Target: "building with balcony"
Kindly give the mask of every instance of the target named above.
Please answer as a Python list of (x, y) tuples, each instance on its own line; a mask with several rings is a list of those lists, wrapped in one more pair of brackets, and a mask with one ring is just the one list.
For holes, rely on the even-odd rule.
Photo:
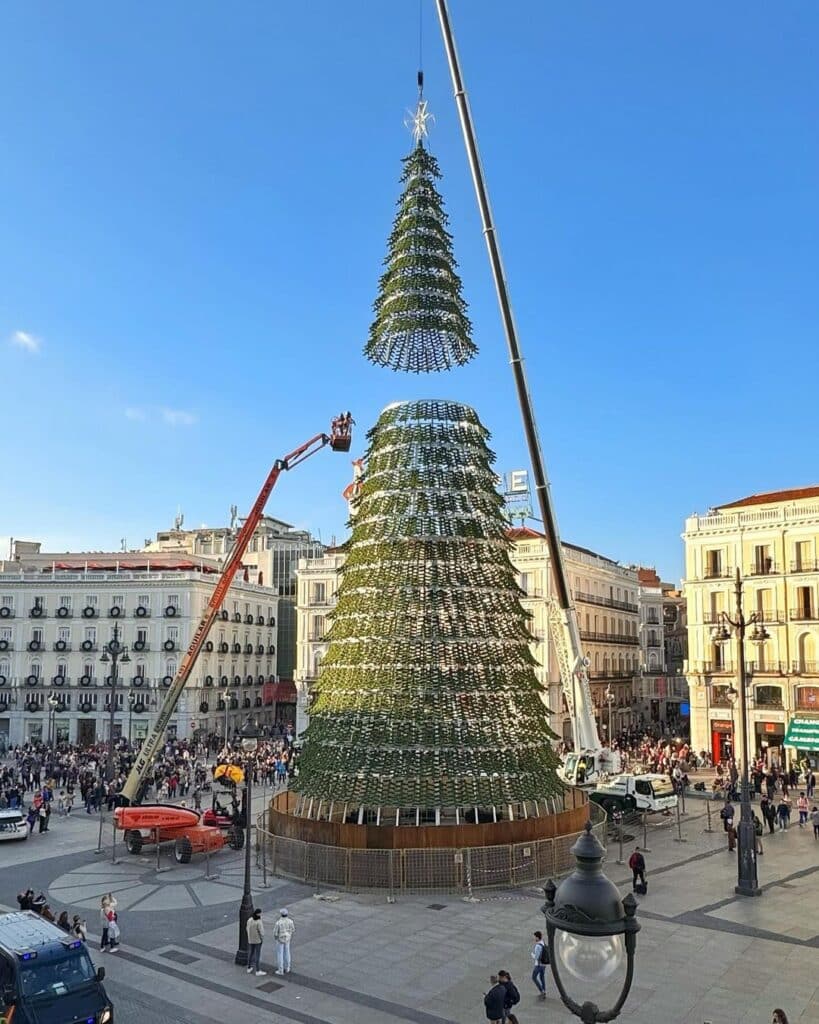
[[(38, 543), (13, 544), (10, 561), (0, 561), (0, 732), (7, 745), (54, 737), (61, 741), (88, 745), (108, 738), (111, 680), (101, 656), (116, 627), (131, 659), (119, 665), (114, 734), (139, 739), (147, 735), (219, 578), (219, 559), (158, 552), (42, 553)], [(240, 577), (231, 586), (169, 725), (168, 735), (189, 739), (210, 733), (234, 732), (251, 711), (262, 726), (278, 718), (292, 719), (292, 705), (281, 706), (277, 684), (278, 594), (270, 588)], [(52, 712), (47, 700), (52, 693), (60, 700)]]
[[(615, 735), (631, 722), (633, 711), (633, 685), (639, 666), (638, 604), (638, 584), (636, 570), (591, 550), (563, 542), (563, 555), (577, 614), (581, 642), (589, 662), (590, 685), (599, 734), (605, 740), (611, 730)], [(532, 614), (533, 652), (539, 664), (538, 674), (544, 690), (544, 698), (552, 712), (551, 727), (565, 742), (571, 742), (571, 724), (563, 695), (556, 652), (549, 633), (547, 607), (553, 595), (550, 560), (545, 535), (526, 527), (509, 530), (513, 545), (510, 558), (520, 574), (519, 582), (524, 592), (523, 605)]]
[[(297, 659), (296, 573), (300, 559), (321, 558), (326, 547), (306, 531), (295, 529), (292, 525), (269, 516), (263, 516), (243, 556), (246, 578), (273, 590), (278, 596), (277, 635), (277, 659), (280, 697), (293, 704), (292, 711), (295, 715), (296, 690), (294, 682)], [(177, 517), (174, 529), (158, 532), (153, 542), (146, 542), (145, 551), (160, 551), (215, 558), (221, 563), (232, 547), (238, 527), (242, 520), (233, 508), (231, 526), (182, 530), (182, 516)]]
[(300, 559), (297, 570), (297, 661), (295, 679), (297, 693), (296, 716), (296, 730), (298, 736), (306, 727), (309, 715), (310, 690), (318, 678), (321, 661), (325, 654), (328, 646), (326, 635), (329, 624), (327, 616), (335, 605), (340, 571), (345, 558), (339, 549), (328, 548), (321, 557)]
[(738, 569), (742, 579), (745, 616), (755, 613), (771, 638), (759, 646), (746, 641), (745, 658), (748, 682), (750, 750), (781, 761), (786, 749), (788, 756), (819, 757), (819, 486), (754, 495), (713, 508), (706, 514), (687, 518), (684, 533), (686, 572), (684, 588), (688, 625), (688, 676), (691, 687), (691, 740), (696, 750), (710, 750), (715, 758), (730, 756), (737, 747), (736, 670), (736, 639), (722, 645), (713, 643), (712, 632), (725, 611), (735, 618), (735, 576)]
[(667, 656), (667, 635), (666, 594), (671, 588), (662, 583), (654, 568), (639, 567), (637, 571), (639, 587), (638, 592), (640, 652), (640, 669), (635, 681), (635, 710), (646, 724), (670, 724), (679, 722), (682, 706), (687, 702), (688, 690), (681, 659), (676, 659), (672, 665)]

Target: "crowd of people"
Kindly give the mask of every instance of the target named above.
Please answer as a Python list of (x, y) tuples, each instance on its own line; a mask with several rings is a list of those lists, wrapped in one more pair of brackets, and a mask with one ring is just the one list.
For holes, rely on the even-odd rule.
[[(104, 809), (110, 811), (119, 804), (121, 793), (139, 748), (122, 740), (115, 744), (112, 765), (105, 743), (84, 748), (67, 744), (54, 746), (33, 742), (9, 748), (5, 762), (0, 763), (0, 809), (17, 808), (24, 812), (29, 834), (49, 833), (53, 816), (68, 817), (80, 811), (92, 816)], [(196, 743), (185, 740), (169, 740), (156, 758), (144, 781), (143, 800), (149, 802), (174, 802), (201, 810), (212, 788), (213, 771), (218, 764), (233, 763), (250, 772), (254, 786), (265, 785), (273, 789), (284, 786), (298, 771), (298, 752), (292, 723), (279, 723), (269, 729), (252, 753), (243, 749), (238, 734), (226, 742), (224, 737), (210, 736)]]

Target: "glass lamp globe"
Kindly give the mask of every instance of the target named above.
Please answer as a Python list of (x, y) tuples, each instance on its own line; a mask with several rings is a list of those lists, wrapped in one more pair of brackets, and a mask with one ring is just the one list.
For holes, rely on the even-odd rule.
[(556, 954), (560, 961), (561, 968), (564, 968), (576, 979), (587, 984), (601, 983), (610, 978), (621, 964), (625, 953), (622, 935), (595, 937), (588, 937), (561, 931), (556, 936)]
[(256, 750), (257, 746), (257, 739), (254, 735), (254, 737), (246, 737), (242, 738), (242, 748), (247, 752), (252, 752)]

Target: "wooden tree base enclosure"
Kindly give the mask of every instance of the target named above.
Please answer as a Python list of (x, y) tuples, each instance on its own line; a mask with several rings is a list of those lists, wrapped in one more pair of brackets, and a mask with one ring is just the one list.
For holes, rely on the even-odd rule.
[(473, 889), (511, 887), (534, 884), (569, 870), (574, 862), (569, 850), (590, 817), (601, 840), (605, 843), (605, 817), (581, 790), (566, 789), (562, 809), (551, 815), (482, 824), (399, 826), (343, 823), (294, 816), (297, 794), (283, 793), (275, 797), (260, 820), (259, 837), (267, 868), (276, 874), (315, 884), (341, 888), (463, 892), (471, 895)]

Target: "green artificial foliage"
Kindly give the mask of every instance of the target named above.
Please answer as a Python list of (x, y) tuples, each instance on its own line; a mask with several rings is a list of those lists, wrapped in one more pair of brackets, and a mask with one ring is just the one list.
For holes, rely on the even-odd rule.
[(437, 162), (420, 141), (405, 159), (402, 178), (405, 188), (398, 202), (398, 211), (388, 243), (385, 272), (380, 279), (378, 296), (374, 304), (375, 317), (363, 352), (371, 362), (397, 370), (416, 372), (439, 371), (469, 362), (477, 350), (470, 337), (471, 329), (456, 267), (442, 199), (435, 185), (435, 179), (441, 177)]
[(413, 401), (389, 405), (369, 434), (369, 448), (328, 637), (330, 646), (323, 661), (294, 789), (308, 798), (367, 808), (491, 808), (558, 795), (563, 789), (554, 772), (558, 764), (530, 648), (532, 640), (510, 557), (502, 500), (497, 492), (487, 432), (470, 406), (444, 401)]

